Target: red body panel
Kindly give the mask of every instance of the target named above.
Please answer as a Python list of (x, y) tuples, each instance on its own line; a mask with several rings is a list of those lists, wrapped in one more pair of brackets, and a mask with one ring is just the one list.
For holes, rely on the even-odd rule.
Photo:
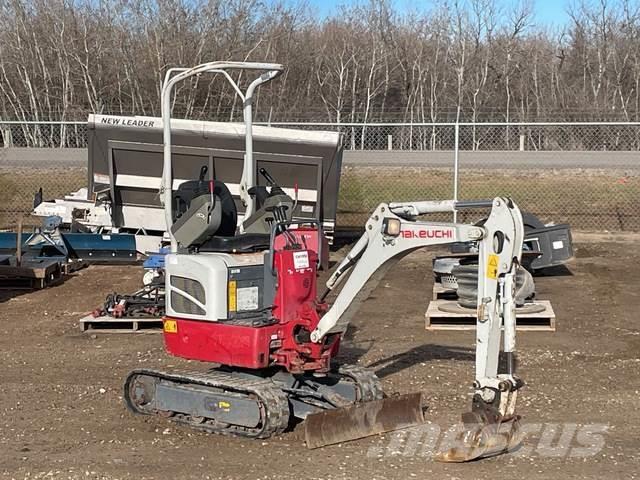
[(307, 370), (328, 371), (331, 357), (336, 355), (339, 347), (339, 336), (326, 337), (324, 342), (319, 344), (310, 341), (309, 336), (320, 320), (320, 313), (326, 309), (326, 305), (317, 303), (317, 279), (316, 264), (318, 258), (316, 252), (309, 250), (283, 250), (275, 252), (275, 265), (278, 276), (278, 285), (274, 303), (273, 314), (283, 326), (281, 347), (273, 355), (276, 363), (285, 367), (288, 371), (297, 372)]
[(329, 335), (319, 344), (311, 342), (309, 336), (316, 327), (327, 306), (317, 301), (317, 252), (309, 248), (289, 249), (282, 242), (282, 247), (274, 252), (274, 266), (277, 277), (275, 299), (264, 299), (264, 305), (272, 305), (273, 323), (268, 325), (235, 322), (190, 320), (177, 318), (165, 318), (164, 338), (167, 349), (171, 354), (179, 357), (245, 368), (258, 369), (278, 365), (293, 373), (308, 371), (325, 372), (329, 370), (331, 358), (337, 355), (340, 342), (340, 334)]
[[(329, 262), (329, 244), (328, 240), (318, 229), (311, 227), (299, 227), (287, 231), (294, 236), (298, 243), (307, 249), (321, 255), (320, 264), (324, 270), (328, 270)], [(274, 240), (274, 247), (276, 251), (282, 250), (286, 247), (287, 240), (284, 235), (278, 235)]]
[(277, 273), (278, 285), (276, 292), (273, 311), (273, 315), (282, 323), (286, 323), (295, 320), (302, 310), (314, 307), (316, 295), (316, 265), (318, 257), (314, 251), (306, 250), (282, 250), (275, 253), (274, 264)]
[(169, 333), (165, 331), (164, 336), (166, 348), (170, 354), (184, 358), (254, 369), (265, 368), (270, 364), (269, 351), (269, 345), (272, 335), (276, 334), (279, 327), (277, 324), (258, 328), (223, 323), (171, 318), (164, 319), (177, 321), (177, 332)]

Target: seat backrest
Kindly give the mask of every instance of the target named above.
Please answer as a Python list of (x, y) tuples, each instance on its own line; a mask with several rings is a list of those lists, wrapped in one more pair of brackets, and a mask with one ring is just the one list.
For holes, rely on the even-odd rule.
[(216, 180), (214, 186), (214, 195), (218, 196), (220, 200), (222, 209), (222, 217), (220, 226), (216, 232), (216, 236), (230, 237), (235, 235), (237, 224), (237, 209), (234, 199), (225, 183)]
[[(237, 228), (237, 209), (233, 197), (228, 188), (223, 182), (215, 180), (213, 193), (218, 199), (219, 203), (214, 207), (221, 210), (221, 222), (215, 233), (216, 236), (234, 236)], [(209, 181), (203, 180), (184, 181), (174, 192), (173, 195), (174, 206), (173, 204), (174, 223), (183, 215), (188, 211), (194, 199), (204, 196), (207, 197), (211, 195), (209, 191)]]

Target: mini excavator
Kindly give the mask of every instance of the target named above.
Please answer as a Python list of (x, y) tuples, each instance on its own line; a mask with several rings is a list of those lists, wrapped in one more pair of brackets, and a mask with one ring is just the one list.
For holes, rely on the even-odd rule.
[[(524, 383), (514, 375), (515, 325), (514, 286), (522, 251), (523, 225), (519, 209), (510, 198), (496, 198), (490, 201), (423, 201), (379, 204), (366, 223), (363, 235), (333, 271), (322, 294), (317, 291), (317, 272), (324, 244), (321, 223), (294, 218), (296, 200), (285, 193), (267, 171), (257, 171), (252, 148), (252, 100), (254, 89), (283, 73), (280, 64), (236, 62), (213, 62), (186, 69), (168, 70), (162, 89), (162, 113), (164, 133), (164, 166), (161, 192), (172, 249), (165, 259), (166, 313), (163, 332), (166, 349), (173, 356), (215, 364), (207, 371), (163, 371), (143, 369), (131, 371), (124, 384), (124, 397), (127, 407), (136, 414), (160, 416), (201, 431), (255, 438), (267, 438), (284, 432), (296, 419), (304, 421), (306, 445), (312, 448), (424, 423), (423, 397), (420, 393), (386, 396), (376, 375), (362, 366), (339, 365), (336, 360), (344, 334), (358, 308), (393, 264), (418, 248), (473, 240), (479, 247), (479, 262), (474, 393), (470, 412), (463, 414), (459, 445), (437, 455), (440, 461), (461, 462), (509, 451), (521, 442), (515, 406), (517, 393)], [(203, 168), (199, 179), (173, 187), (171, 137), (171, 94), (174, 84), (191, 76), (214, 72), (224, 76), (243, 100), (246, 144), (240, 194), (245, 210), (241, 221), (229, 189)], [(467, 208), (491, 208), (483, 226), (420, 220), (422, 216), (439, 212), (450, 212)], [(228, 72), (241, 70), (262, 72), (243, 93)], [(257, 186), (256, 174), (264, 175), (268, 186)], [(340, 285), (340, 289), (330, 305), (326, 297)], [(506, 360), (499, 374), (501, 349)]]

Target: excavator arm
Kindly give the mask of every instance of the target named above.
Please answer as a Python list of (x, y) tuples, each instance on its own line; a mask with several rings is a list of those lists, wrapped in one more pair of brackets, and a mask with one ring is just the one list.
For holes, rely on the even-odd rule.
[[(514, 411), (517, 391), (523, 384), (514, 375), (515, 325), (515, 278), (522, 252), (523, 224), (519, 208), (509, 198), (496, 198), (492, 201), (472, 202), (421, 202), (380, 204), (366, 223), (365, 232), (327, 282), (327, 290), (323, 298), (349, 275), (338, 295), (311, 335), (312, 342), (320, 342), (329, 333), (345, 332), (352, 317), (391, 266), (403, 257), (419, 248), (456, 242), (475, 241), (479, 247), (479, 260), (474, 393), (471, 411), (463, 415), (464, 428), (455, 447), (438, 455), (437, 460), (453, 462), (465, 461), (510, 450), (520, 442), (517, 418)], [(483, 226), (452, 223), (431, 222), (418, 220), (421, 215), (478, 207), (491, 207), (491, 213)], [(506, 359), (506, 372), (498, 373), (501, 343)]]

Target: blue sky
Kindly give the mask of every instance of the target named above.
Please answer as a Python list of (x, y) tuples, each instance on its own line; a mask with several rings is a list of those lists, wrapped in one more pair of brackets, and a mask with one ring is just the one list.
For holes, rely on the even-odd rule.
[[(531, 0), (534, 13), (534, 21), (538, 26), (545, 25), (561, 27), (567, 23), (569, 18), (566, 12), (569, 7), (571, 0)], [(349, 0), (306, 0), (317, 11), (318, 15), (323, 16), (330, 15), (338, 6), (342, 5), (349, 4)], [(406, 10), (410, 8), (422, 8), (427, 9), (434, 5), (434, 1), (424, 0), (391, 0), (399, 11)], [(508, 8), (509, 5), (513, 5), (514, 1), (504, 0), (495, 0), (500, 4), (502, 8)], [(362, 2), (367, 0), (357, 0), (355, 1)]]

